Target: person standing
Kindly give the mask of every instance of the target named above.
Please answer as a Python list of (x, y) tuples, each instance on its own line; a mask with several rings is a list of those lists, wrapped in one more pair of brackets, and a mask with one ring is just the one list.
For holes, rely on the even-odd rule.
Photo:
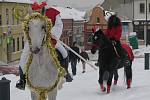
[[(82, 49), (80, 54), (85, 60), (89, 60), (89, 57), (86, 51), (83, 50), (85, 49)], [(86, 70), (85, 63), (86, 65), (85, 61), (84, 61), (81, 59), (83, 69), (82, 73), (85, 73)]]
[[(77, 63), (77, 60), (79, 63), (79, 59), (80, 60), (78, 56), (76, 55), (71, 51), (69, 51), (69, 60), (71, 64), (72, 73), (75, 77), (77, 69), (76, 67)], [(80, 53), (79, 48), (78, 46), (77, 48), (77, 43), (75, 42), (73, 42), (73, 46), (71, 46), (71, 49), (75, 51), (75, 52), (79, 54)]]

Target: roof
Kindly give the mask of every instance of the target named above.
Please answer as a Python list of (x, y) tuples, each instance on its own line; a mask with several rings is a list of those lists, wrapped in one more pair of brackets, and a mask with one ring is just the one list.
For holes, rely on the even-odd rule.
[(33, 0), (0, 0), (0, 2), (10, 2), (19, 3), (23, 3), (32, 4), (33, 2)]
[(56, 7), (52, 7), (58, 10), (59, 12), (60, 10), (60, 15), (62, 19), (72, 19), (76, 21), (84, 20), (84, 18), (83, 18), (85, 14), (85, 12), (83, 11), (78, 10), (74, 8), (66, 7), (60, 7), (54, 6)]

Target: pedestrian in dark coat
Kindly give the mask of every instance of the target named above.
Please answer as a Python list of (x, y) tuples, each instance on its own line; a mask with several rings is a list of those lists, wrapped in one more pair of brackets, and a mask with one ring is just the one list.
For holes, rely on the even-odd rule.
[[(86, 51), (85, 52), (83, 48), (80, 54), (85, 60), (89, 60), (89, 57)], [(85, 61), (84, 61), (81, 59), (83, 69), (82, 73), (85, 73), (86, 68), (85, 70), (85, 63), (86, 65)]]
[[(75, 77), (76, 73), (77, 69), (76, 70), (77, 60), (79, 63), (79, 59), (80, 60), (78, 56), (76, 55), (71, 51), (69, 51), (69, 60), (71, 64), (72, 72), (72, 73)], [(73, 46), (71, 46), (71, 50), (72, 49), (77, 53), (79, 54), (80, 53), (79, 48), (78, 46), (77, 48), (77, 43), (75, 42), (73, 42)]]

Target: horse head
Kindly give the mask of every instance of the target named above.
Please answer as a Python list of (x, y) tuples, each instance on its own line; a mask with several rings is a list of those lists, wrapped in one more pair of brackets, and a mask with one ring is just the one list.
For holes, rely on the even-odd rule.
[(24, 22), (25, 25), (24, 28), (25, 26), (24, 30), (26, 34), (26, 36), (28, 39), (30, 46), (30, 51), (35, 54), (38, 54), (41, 48), (44, 44), (46, 40), (47, 36), (50, 31), (48, 31), (48, 27), (49, 25), (47, 24), (48, 20), (47, 18), (39, 13), (35, 13), (33, 14), (27, 18)]
[(92, 46), (91, 53), (95, 54), (96, 50), (102, 48), (105, 44), (107, 38), (106, 37), (101, 29), (97, 30), (93, 35), (92, 40), (93, 40), (92, 42)]

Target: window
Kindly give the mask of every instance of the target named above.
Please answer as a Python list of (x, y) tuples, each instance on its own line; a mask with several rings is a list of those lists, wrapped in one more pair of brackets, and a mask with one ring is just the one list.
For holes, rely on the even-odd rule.
[(149, 13), (150, 11), (150, 2), (148, 6), (149, 6)]
[(79, 33), (82, 33), (83, 31), (83, 27), (81, 27), (83, 26), (79, 27)]
[(10, 10), (6, 9), (6, 24), (9, 25), (9, 11)]
[(13, 37), (13, 52), (15, 52), (15, 39)]
[(145, 13), (145, 4), (144, 3), (140, 3), (140, 13)]
[(17, 19), (17, 26), (19, 23), (19, 19)]
[(24, 47), (24, 37), (22, 37), (22, 50)]
[(129, 33), (129, 27), (127, 23), (123, 25), (122, 24), (123, 31), (124, 32), (122, 32), (124, 36)]
[[(13, 26), (15, 22), (15, 18), (13, 14), (12, 15), (12, 24)], [(14, 12), (14, 8), (13, 7), (12, 12)]]
[(17, 51), (19, 51), (19, 37), (17, 37)]
[(2, 18), (0, 14), (0, 25), (2, 25)]
[(101, 18), (97, 17), (97, 23), (100, 23), (100, 19)]

